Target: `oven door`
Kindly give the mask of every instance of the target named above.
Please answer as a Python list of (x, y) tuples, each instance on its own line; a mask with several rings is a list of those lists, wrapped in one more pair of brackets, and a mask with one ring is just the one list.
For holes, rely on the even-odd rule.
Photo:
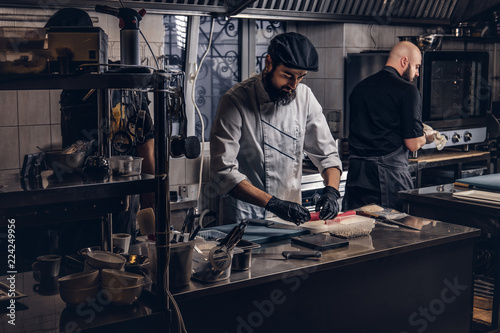
[(422, 121), (435, 129), (445, 130), (450, 129), (482, 127), (486, 127), (486, 115), (491, 103), (491, 95), (488, 83), (489, 52), (467, 52), (435, 51), (433, 52), (425, 52), (423, 58), (423, 69), (420, 77), (422, 97)]

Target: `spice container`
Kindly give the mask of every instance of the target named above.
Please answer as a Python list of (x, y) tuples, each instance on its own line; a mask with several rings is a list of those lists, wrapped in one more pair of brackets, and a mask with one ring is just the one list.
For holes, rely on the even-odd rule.
[(132, 176), (141, 175), (142, 163), (143, 157), (135, 157), (124, 155), (126, 156), (110, 156), (109, 161), (110, 167), (114, 175), (125, 176)]

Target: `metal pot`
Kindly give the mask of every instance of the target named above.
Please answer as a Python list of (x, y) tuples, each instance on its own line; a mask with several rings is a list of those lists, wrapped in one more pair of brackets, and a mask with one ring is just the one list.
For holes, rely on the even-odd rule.
[(434, 50), (440, 46), (442, 38), (442, 35), (436, 34), (431, 34), (427, 35), (419, 36), (418, 47), (423, 51)]
[(398, 37), (400, 41), (409, 41), (416, 45), (421, 51), (435, 50), (437, 48), (441, 45), (442, 35), (440, 34), (427, 34), (429, 35), (409, 36), (400, 36)]
[(63, 153), (66, 150), (60, 149), (58, 150), (45, 151), (45, 159), (47, 166), (53, 170), (70, 169), (77, 169), (82, 167), (86, 152)]

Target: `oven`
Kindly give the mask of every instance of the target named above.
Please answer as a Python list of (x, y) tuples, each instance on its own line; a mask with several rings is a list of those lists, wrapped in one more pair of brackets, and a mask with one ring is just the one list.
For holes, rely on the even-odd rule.
[[(302, 205), (310, 211), (314, 212), (316, 203), (322, 193), (324, 186), (323, 179), (320, 174), (316, 168), (308, 167), (304, 167), (302, 175), (301, 187)], [(343, 171), (340, 181), (339, 190), (340, 195), (339, 202), (339, 207), (341, 207), (342, 201), (345, 191), (345, 185), (347, 177), (347, 171)]]
[[(491, 104), (491, 95), (488, 80), (489, 53), (480, 51), (429, 51), (423, 53), (422, 66), (418, 82), (422, 97), (422, 121), (448, 138), (446, 146), (451, 147), (479, 143), (486, 141), (486, 116)], [(435, 148), (434, 143), (424, 145), (423, 149)]]
[[(466, 145), (484, 142), (486, 138), (486, 116), (491, 104), (490, 91), (488, 84), (488, 72), (489, 56), (488, 52), (478, 51), (428, 51), (423, 52), (420, 76), (415, 82), (422, 95), (422, 121), (448, 138), (447, 147)], [(345, 62), (344, 99), (343, 132), (341, 137), (347, 139), (349, 135), (349, 96), (355, 85), (365, 78), (377, 72), (383, 68), (388, 56), (388, 51), (365, 52), (348, 54)], [(436, 148), (434, 142), (421, 147), (425, 149)]]

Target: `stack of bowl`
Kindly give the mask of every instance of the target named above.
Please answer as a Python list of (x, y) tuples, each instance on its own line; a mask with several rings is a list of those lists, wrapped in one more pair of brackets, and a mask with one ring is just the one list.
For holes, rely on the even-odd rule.
[(64, 302), (71, 306), (75, 306), (85, 302), (89, 299), (96, 297), (100, 286), (99, 275), (99, 270), (92, 270), (94, 271), (81, 272), (65, 276), (58, 279), (60, 296)]
[(144, 283), (144, 276), (138, 274), (112, 269), (102, 269), (101, 274), (101, 283), (103, 291), (104, 291), (112, 304), (119, 305), (129, 305), (136, 301), (139, 297), (141, 295)]
[(105, 251), (92, 251), (87, 253), (87, 258), (85, 261), (85, 270), (87, 271), (96, 269), (100, 270), (104, 269), (108, 269), (123, 270), (125, 266), (126, 260), (123, 256), (118, 254)]

